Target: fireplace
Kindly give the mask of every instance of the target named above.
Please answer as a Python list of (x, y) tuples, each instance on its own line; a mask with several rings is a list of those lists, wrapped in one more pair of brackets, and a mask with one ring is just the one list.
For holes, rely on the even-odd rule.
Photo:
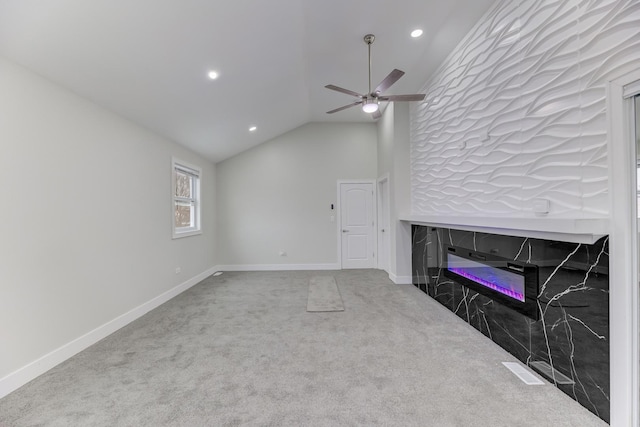
[(551, 240), (414, 224), (412, 253), (413, 282), (417, 287), (544, 377), (605, 421), (609, 421), (609, 316), (608, 237), (604, 236), (591, 243)]
[(445, 276), (498, 302), (535, 320), (539, 319), (537, 303), (538, 289), (538, 267), (532, 264), (511, 260), (494, 255), (450, 245), (446, 245), (446, 268), (442, 270)]

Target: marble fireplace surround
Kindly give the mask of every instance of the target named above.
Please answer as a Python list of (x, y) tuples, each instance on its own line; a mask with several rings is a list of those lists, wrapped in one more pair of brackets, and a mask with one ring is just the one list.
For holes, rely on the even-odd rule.
[[(412, 227), (412, 257), (413, 283), (430, 297), (435, 299), (497, 344), (504, 348), (593, 413), (608, 422), (610, 417), (609, 398), (609, 275), (607, 220), (566, 220), (496, 219), (494, 223), (481, 219), (421, 218), (404, 216), (404, 222)], [(462, 285), (444, 275), (444, 251), (447, 244), (538, 265), (539, 269), (539, 286), (538, 305), (541, 319), (536, 321)]]

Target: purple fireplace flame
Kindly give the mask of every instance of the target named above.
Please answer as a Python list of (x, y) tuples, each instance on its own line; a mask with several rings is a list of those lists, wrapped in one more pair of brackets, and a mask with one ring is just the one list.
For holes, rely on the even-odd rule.
[(489, 265), (471, 260), (447, 253), (447, 269), (452, 272), (458, 275), (468, 279), (484, 287), (495, 291), (501, 294), (517, 300), (523, 302), (525, 301), (525, 280), (524, 276), (501, 269), (493, 267)]

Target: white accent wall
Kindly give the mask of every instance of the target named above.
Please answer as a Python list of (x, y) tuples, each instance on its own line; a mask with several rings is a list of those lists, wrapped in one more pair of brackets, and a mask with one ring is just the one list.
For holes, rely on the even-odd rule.
[[(337, 203), (337, 180), (342, 179), (375, 179), (377, 166), (377, 136), (375, 123), (309, 123), (258, 146), (217, 164), (217, 208), (219, 261), (223, 268), (256, 270), (265, 269), (277, 269), (338, 268), (337, 249), (337, 216), (332, 223), (330, 217), (339, 214), (329, 206)], [(287, 256), (280, 256), (280, 252), (285, 252)]]
[[(111, 328), (121, 326), (152, 307), (149, 303), (210, 270), (215, 265), (214, 228), (215, 169), (212, 164), (182, 147), (134, 124), (0, 57), (0, 192), (2, 199), (0, 219), (0, 391), (5, 393), (87, 345)], [(202, 235), (172, 240), (171, 156), (185, 160), (202, 168)]]
[(606, 82), (640, 67), (640, 2), (635, 0), (561, 1), (517, 1), (499, 0), (455, 50), (423, 90), (427, 95), (425, 101), (413, 108), (411, 136), (412, 141), (411, 160), (412, 213), (418, 215), (531, 217), (533, 199), (550, 200), (550, 217), (583, 218), (606, 218), (609, 214), (607, 145)]

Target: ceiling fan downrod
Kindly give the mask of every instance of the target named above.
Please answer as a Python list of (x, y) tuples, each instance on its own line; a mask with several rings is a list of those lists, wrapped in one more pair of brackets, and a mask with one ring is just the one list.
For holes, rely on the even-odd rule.
[(369, 86), (368, 87), (368, 94), (372, 94), (371, 81), (371, 70), (372, 66), (371, 53), (371, 46), (375, 40), (375, 36), (372, 34), (368, 34), (364, 36), (364, 41), (368, 46), (368, 82)]

